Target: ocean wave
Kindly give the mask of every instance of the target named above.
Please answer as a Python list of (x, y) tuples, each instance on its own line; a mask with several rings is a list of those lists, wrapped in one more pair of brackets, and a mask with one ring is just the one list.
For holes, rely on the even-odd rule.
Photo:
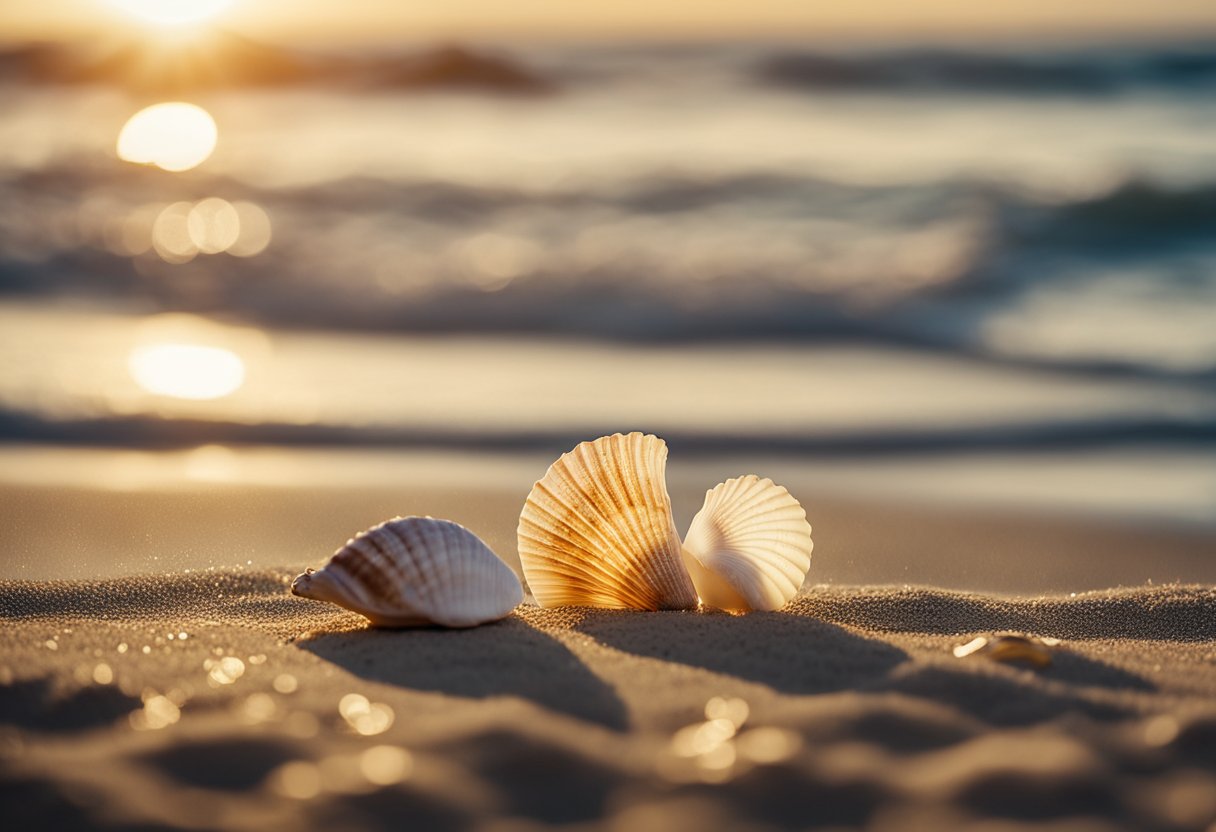
[[(492, 452), (533, 451), (560, 452), (591, 436), (629, 429), (620, 425), (576, 425), (557, 431), (502, 430), (323, 424), (258, 423), (145, 415), (63, 419), (20, 410), (0, 409), (0, 442), (174, 449), (209, 444), (272, 445), (306, 447), (377, 447), (447, 449)], [(725, 453), (773, 454), (828, 458), (930, 454), (937, 455), (1115, 448), (1188, 447), (1216, 444), (1216, 427), (1209, 420), (1164, 417), (1144, 418), (1104, 418), (1053, 421), (993, 423), (935, 429), (860, 429), (848, 432), (721, 432), (664, 428), (664, 439), (683, 454), (719, 455)]]
[(1216, 53), (1209, 44), (1155, 49), (1133, 48), (1028, 53), (951, 51), (922, 49), (849, 54), (803, 51), (778, 53), (761, 60), (755, 70), (757, 80), (776, 87), (809, 90), (923, 91), (977, 93), (1104, 95), (1136, 88), (1195, 90), (1216, 85)]
[[(1005, 360), (1083, 368), (1092, 372), (1145, 372), (1206, 378), (1216, 371), (1216, 358), (1202, 330), (1190, 334), (1172, 308), (1216, 302), (1216, 243), (1209, 231), (1216, 209), (1216, 184), (1178, 187), (1132, 180), (1101, 195), (1047, 200), (995, 183), (956, 180), (917, 185), (860, 186), (788, 175), (653, 179), (628, 185), (533, 192), (432, 182), (401, 183), (355, 179), (291, 189), (260, 189), (199, 174), (175, 180), (174, 199), (197, 199), (217, 192), (258, 202), (275, 218), (275, 245), (259, 258), (201, 257), (186, 264), (162, 262), (153, 251), (135, 255), (115, 248), (115, 229), (126, 230), (130, 213), (160, 198), (163, 179), (145, 171), (125, 171), (120, 201), (113, 173), (84, 166), (42, 170), (0, 183), (0, 297), (90, 298), (147, 309), (216, 314), (274, 327), (421, 333), (535, 334), (626, 341), (843, 340), (909, 344)], [(1072, 330), (1083, 331), (1088, 308), (1042, 309), (1038, 297), (1049, 288), (1067, 303), (1069, 284), (1109, 296), (1147, 323), (1175, 320), (1169, 350), (1161, 339), (1143, 336), (1135, 347), (1094, 321), (1090, 341), (1050, 350), (1020, 347), (1039, 327), (1026, 316), (1076, 320)], [(79, 198), (97, 188), (111, 196), (100, 201)], [(989, 337), (993, 318), (1000, 318), (999, 337)]]

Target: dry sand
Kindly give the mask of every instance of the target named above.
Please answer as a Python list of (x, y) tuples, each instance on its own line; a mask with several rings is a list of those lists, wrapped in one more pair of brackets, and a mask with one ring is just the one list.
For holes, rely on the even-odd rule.
[[(1018, 600), (916, 588), (810, 587), (782, 613), (744, 615), (521, 609), (502, 623), (465, 631), (373, 631), (356, 616), (286, 593), (292, 570), (228, 571), (99, 582), (0, 582), (0, 813), (8, 829), (106, 827), (201, 829), (547, 829), (560, 824), (589, 829), (1049, 829), (1208, 830), (1216, 820), (1216, 587), (1180, 585)], [(1062, 638), (1053, 666), (1041, 671), (952, 655), (950, 648), (977, 633), (1011, 630)], [(717, 722), (705, 723), (706, 703), (716, 701)]]

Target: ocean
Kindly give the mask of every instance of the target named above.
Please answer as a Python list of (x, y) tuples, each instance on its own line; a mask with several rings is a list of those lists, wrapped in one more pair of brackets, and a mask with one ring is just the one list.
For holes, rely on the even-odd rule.
[[(688, 459), (753, 458), (814, 489), (913, 501), (1009, 506), (1209, 529), (1216, 521), (1216, 53), (1205, 43), (833, 47), (792, 43), (539, 44), (448, 49), (437, 72), (389, 73), (399, 56), (349, 53), (320, 69), (248, 82), (217, 76), (198, 86), (140, 83), (95, 69), (75, 76), (47, 70), (46, 51), (15, 49), (0, 58), (0, 479), (8, 487), (118, 487), (93, 461), (185, 455), (198, 448), (312, 460), (296, 485), (326, 476), (325, 453), (346, 448), (363, 476), (386, 476), (369, 454), (556, 455), (581, 439), (625, 429), (657, 432)], [(189, 101), (216, 123), (215, 151), (195, 168), (174, 172), (119, 160), (115, 143), (129, 117), (160, 101)]]

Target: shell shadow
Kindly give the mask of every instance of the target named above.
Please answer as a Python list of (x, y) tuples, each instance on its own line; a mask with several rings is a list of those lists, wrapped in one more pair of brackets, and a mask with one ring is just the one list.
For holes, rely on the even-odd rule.
[[(1043, 670), (1024, 670), (1013, 672), (1000, 672), (989, 666), (986, 659), (959, 661), (958, 666), (924, 665), (914, 668), (892, 681), (889, 690), (951, 707), (989, 725), (1007, 727), (1032, 725), (1053, 720), (1064, 714), (1082, 714), (1091, 719), (1104, 722), (1126, 718), (1135, 712), (1134, 706), (1087, 695), (1087, 683), (1071, 681), (1057, 674), (1058, 664)], [(1066, 685), (1046, 685), (1052, 682), (1066, 681)]]
[(790, 611), (869, 630), (947, 635), (982, 632), (1016, 631), (1069, 639), (1100, 639), (1129, 638), (1143, 640), (1198, 641), (1216, 639), (1216, 594), (1206, 587), (1146, 588), (1085, 594), (1078, 597), (1014, 598), (975, 595), (925, 587), (910, 587), (902, 589), (837, 589), (825, 591), (806, 591), (791, 604)]
[(57, 691), (49, 677), (15, 682), (0, 687), (0, 725), (9, 724), (28, 731), (43, 731), (53, 733), (66, 733), (89, 730), (109, 725), (124, 717), (140, 704), (139, 698), (122, 692), (117, 687), (103, 686), (80, 687), (66, 692)]
[(1085, 656), (1071, 649), (1062, 649), (1055, 653), (1052, 666), (1044, 671), (1044, 676), (1062, 681), (1072, 685), (1098, 687), (1149, 692), (1157, 690), (1157, 685), (1150, 680), (1132, 672), (1102, 661)]
[(767, 685), (782, 692), (800, 694), (824, 693), (841, 690), (883, 688), (888, 673), (908, 657), (902, 649), (881, 640), (862, 636), (837, 625), (811, 618), (780, 613), (755, 612), (740, 617), (721, 613), (674, 613), (642, 614), (630, 611), (588, 610), (574, 628), (604, 644), (628, 653), (666, 660)]
[(295, 645), (362, 678), (406, 688), (474, 699), (516, 695), (542, 707), (621, 732), (628, 728), (627, 710), (615, 691), (587, 668), (581, 660), (557, 640), (513, 616), (493, 624), (461, 630), (421, 629), (384, 630), (371, 629), (321, 634), (297, 641)]

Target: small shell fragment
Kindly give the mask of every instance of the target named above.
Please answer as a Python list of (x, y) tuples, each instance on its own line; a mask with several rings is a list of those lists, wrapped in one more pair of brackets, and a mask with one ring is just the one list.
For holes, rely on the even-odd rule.
[(357, 535), (336, 552), (325, 566), (317, 570), (309, 569), (294, 580), (290, 590), (297, 596), (327, 601), (364, 615), (376, 626), (391, 627), (438, 625), (456, 628), (471, 627), (506, 617), (522, 600), (522, 587), (513, 570), (493, 553), (475, 534), (454, 522), (427, 517), (395, 518)]
[(1059, 639), (1045, 637), (1041, 638), (1010, 634), (1003, 635), (980, 636), (964, 644), (954, 646), (952, 653), (957, 658), (965, 658), (970, 656), (981, 655), (991, 660), (1003, 663), (1024, 663), (1041, 669), (1051, 665), (1054, 648), (1060, 644)]

